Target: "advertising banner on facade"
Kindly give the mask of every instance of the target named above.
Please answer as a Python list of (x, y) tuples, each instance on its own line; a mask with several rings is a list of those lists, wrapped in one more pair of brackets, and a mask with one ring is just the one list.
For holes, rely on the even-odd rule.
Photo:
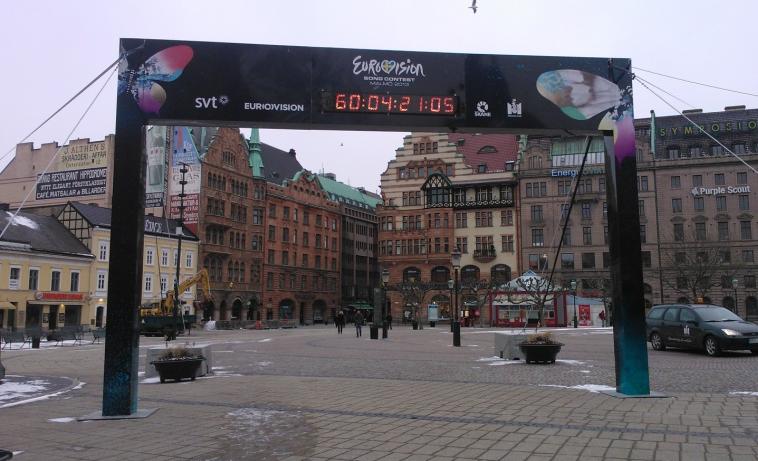
[(83, 143), (73, 143), (62, 148), (55, 162), (45, 174), (39, 175), (36, 190), (36, 200), (72, 198), (84, 196), (101, 195), (107, 194), (107, 155), (105, 142), (87, 142)]
[(579, 317), (578, 321), (580, 326), (591, 326), (593, 325), (590, 305), (586, 304), (579, 304), (578, 307), (578, 317)]
[(201, 164), (198, 152), (188, 127), (174, 127), (171, 142), (172, 157), (169, 184), (170, 201), (169, 206), (169, 217), (175, 219), (180, 217), (181, 192), (182, 188), (180, 183), (182, 179), (181, 169), (185, 166), (188, 171), (184, 174), (184, 180), (188, 183), (184, 184), (184, 208), (183, 217), (184, 223), (193, 233), (197, 233), (197, 226), (199, 215), (199, 196), (201, 184)]
[(166, 157), (167, 131), (167, 127), (163, 126), (153, 126), (148, 131), (146, 143), (147, 163), (146, 180), (145, 189), (146, 193), (145, 204), (146, 208), (159, 207), (163, 207), (167, 180)]

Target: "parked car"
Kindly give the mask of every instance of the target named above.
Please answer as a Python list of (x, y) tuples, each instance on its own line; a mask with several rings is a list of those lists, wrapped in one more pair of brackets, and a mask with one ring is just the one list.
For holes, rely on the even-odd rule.
[(718, 356), (722, 350), (749, 350), (754, 354), (758, 354), (758, 325), (746, 321), (731, 311), (721, 306), (709, 305), (674, 304), (654, 306), (647, 315), (647, 337), (654, 350), (664, 350), (668, 347), (702, 349), (710, 356)]

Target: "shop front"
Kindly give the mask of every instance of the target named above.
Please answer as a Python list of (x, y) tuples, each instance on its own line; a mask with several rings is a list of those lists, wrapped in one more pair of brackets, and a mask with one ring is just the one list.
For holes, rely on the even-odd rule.
[(82, 326), (82, 322), (83, 306), (85, 302), (85, 293), (55, 292), (37, 292), (33, 300), (26, 301), (26, 313), (24, 323), (24, 327), (29, 328), (41, 328), (45, 330), (53, 330), (69, 326)]
[(7, 301), (0, 301), (0, 328), (7, 329), (14, 329), (16, 325), (16, 317), (17, 307), (15, 303)]

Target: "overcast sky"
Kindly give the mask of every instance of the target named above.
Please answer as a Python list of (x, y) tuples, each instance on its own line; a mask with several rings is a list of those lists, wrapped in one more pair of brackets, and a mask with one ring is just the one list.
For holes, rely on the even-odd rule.
[[(0, 87), (2, 91), (0, 142), (0, 157), (108, 65), (117, 58), (119, 37), (130, 37), (330, 47), (499, 54), (630, 57), (634, 66), (751, 93), (758, 93), (758, 64), (754, 44), (758, 2), (734, 0), (727, 2), (692, 0), (637, 0), (622, 2), (575, 0), (478, 0), (476, 15), (468, 8), (472, 0), (352, 0), (130, 1), (27, 0), (4, 2), (0, 37)], [(403, 133), (387, 133), (263, 130), (261, 140), (284, 150), (294, 148), (305, 168), (335, 172), (339, 180), (377, 190), (380, 174), (401, 144)], [(746, 104), (749, 109), (758, 107), (757, 97), (706, 89), (638, 71), (640, 75), (697, 108), (715, 112), (728, 105)], [(98, 140), (115, 131), (116, 82), (114, 77), (73, 136)], [(63, 142), (102, 84), (98, 84), (28, 140), (36, 145), (54, 141)], [(635, 115), (647, 118), (651, 109), (663, 116), (674, 112), (640, 85), (635, 83)], [(667, 96), (680, 109), (691, 108)], [(3, 167), (11, 158), (0, 159)]]

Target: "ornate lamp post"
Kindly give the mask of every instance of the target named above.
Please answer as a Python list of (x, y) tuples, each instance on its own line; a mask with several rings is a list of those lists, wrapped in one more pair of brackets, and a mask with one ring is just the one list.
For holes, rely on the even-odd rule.
[(460, 324), (458, 316), (459, 312), (458, 302), (459, 282), (459, 270), (461, 262), (461, 251), (456, 247), (451, 254), (451, 263), (455, 273), (455, 282), (454, 291), (455, 297), (454, 308), (455, 310), (453, 324), (453, 347), (460, 347), (461, 343), (460, 338)]
[(578, 322), (576, 306), (576, 296), (577, 284), (576, 280), (571, 280), (570, 285), (571, 285), (571, 289), (573, 293), (573, 324), (574, 328), (578, 328)]
[(383, 328), (382, 333), (382, 338), (385, 339), (388, 337), (388, 326), (386, 309), (387, 307), (387, 285), (389, 281), (390, 273), (386, 268), (381, 271), (382, 287), (383, 289), (382, 294), (383, 294), (381, 314), (382, 316), (382, 324)]
[(450, 313), (450, 330), (452, 334), (454, 330), (453, 323), (453, 319), (455, 306), (453, 304), (453, 291), (455, 286), (455, 282), (454, 279), (449, 279), (448, 282), (448, 286), (450, 293), (449, 303)]
[[(182, 176), (179, 183), (181, 186), (179, 212), (178, 226), (176, 230), (176, 235), (178, 239), (176, 265), (174, 285), (174, 303), (173, 307), (174, 329), (171, 339), (175, 339), (175, 332), (180, 323), (179, 319), (180, 303), (179, 283), (181, 262), (182, 260), (181, 256), (184, 218), (184, 208), (185, 186), (188, 182), (186, 180), (186, 174), (189, 170), (187, 164), (182, 162), (180, 172)], [(183, 325), (184, 318), (183, 315), (181, 324)]]
[(732, 278), (731, 282), (734, 289), (734, 299), (733, 308), (735, 313), (738, 313), (737, 293), (738, 283), (738, 279), (736, 275)]

